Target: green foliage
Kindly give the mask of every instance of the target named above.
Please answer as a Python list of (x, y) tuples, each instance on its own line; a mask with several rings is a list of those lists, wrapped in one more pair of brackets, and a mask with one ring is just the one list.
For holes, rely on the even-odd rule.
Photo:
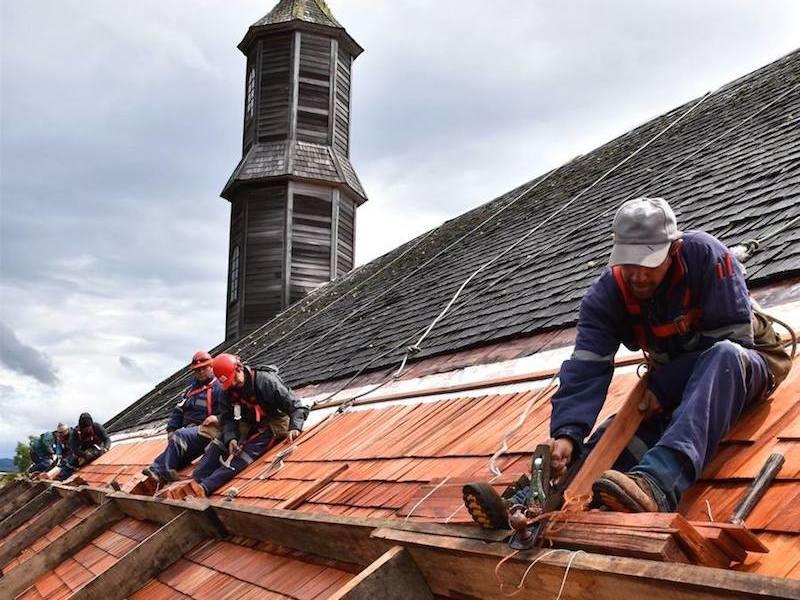
[(16, 447), (15, 454), (13, 461), (20, 473), (25, 471), (31, 466), (30, 443), (36, 440), (35, 436), (30, 436), (29, 443), (18, 442)]

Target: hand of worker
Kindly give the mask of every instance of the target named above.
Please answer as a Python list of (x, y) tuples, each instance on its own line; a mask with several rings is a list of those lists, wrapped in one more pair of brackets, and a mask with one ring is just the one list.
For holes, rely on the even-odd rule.
[(663, 409), (654, 393), (648, 389), (645, 393), (640, 402), (638, 407), (640, 412), (644, 414), (644, 419), (646, 419), (663, 412)]
[(218, 424), (218, 417), (215, 415), (211, 415), (207, 417), (206, 417), (202, 423), (201, 422), (201, 426), (217, 426)]
[(301, 432), (297, 430), (289, 430), (287, 434), (287, 439), (290, 443), (294, 442), (297, 437), (299, 437)]
[(562, 477), (566, 470), (571, 460), (574, 449), (574, 442), (568, 438), (551, 439), (546, 442), (550, 445), (551, 451), (551, 477), (555, 482)]
[(228, 446), (229, 452), (232, 455), (236, 454), (241, 448), (239, 443), (237, 439), (233, 439), (229, 442)]
[(175, 430), (168, 432), (168, 441), (173, 439), (173, 438), (175, 435)]

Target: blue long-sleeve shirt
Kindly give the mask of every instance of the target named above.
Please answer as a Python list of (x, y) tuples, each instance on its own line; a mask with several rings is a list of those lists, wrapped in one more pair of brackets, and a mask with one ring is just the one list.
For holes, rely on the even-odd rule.
[[(636, 321), (629, 314), (622, 294), (611, 270), (607, 269), (594, 283), (581, 302), (578, 319), (575, 349), (572, 356), (562, 364), (559, 388), (552, 400), (551, 437), (568, 437), (579, 443), (588, 436), (604, 403), (614, 370), (614, 357), (621, 343), (633, 351), (641, 348), (633, 331), (633, 323), (643, 322), (650, 355), (657, 362), (664, 363), (685, 352), (705, 350), (718, 341), (727, 339), (748, 347), (753, 347), (752, 309), (749, 294), (741, 267), (722, 243), (707, 233), (696, 231), (683, 234), (680, 256), (686, 268), (685, 276), (676, 281), (673, 276), (678, 265), (676, 256), (662, 284), (651, 299), (641, 303), (641, 321)], [(699, 319), (686, 334), (659, 338), (653, 335), (650, 326), (671, 322), (684, 312), (684, 295), (687, 285), (690, 291), (693, 305), (700, 309)]]
[[(201, 382), (195, 379), (185, 391), (181, 400), (172, 411), (167, 427), (167, 431), (171, 432), (181, 428), (201, 424), (210, 414), (219, 415), (220, 409), (220, 402), (224, 393), (218, 380), (214, 378), (209, 382)], [(211, 394), (211, 408), (209, 413), (208, 403), (209, 390)]]

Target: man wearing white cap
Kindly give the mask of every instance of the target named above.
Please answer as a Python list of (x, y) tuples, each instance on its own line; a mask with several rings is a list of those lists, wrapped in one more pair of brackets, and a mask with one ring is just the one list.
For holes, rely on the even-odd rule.
[[(614, 243), (609, 267), (593, 284), (581, 302), (574, 353), (561, 367), (559, 388), (552, 400), (551, 433), (551, 476), (560, 477), (572, 460), (595, 445), (608, 423), (604, 423), (583, 446), (603, 406), (614, 371), (614, 357), (621, 343), (631, 350), (641, 349), (648, 355), (651, 368), (643, 423), (616, 463), (593, 484), (594, 504), (625, 512), (674, 512), (682, 493), (696, 480), (746, 405), (766, 397), (786, 376), (792, 362), (768, 320), (753, 310), (741, 266), (721, 242), (704, 231), (679, 232), (674, 212), (662, 198), (639, 198), (623, 203), (613, 222)], [(526, 481), (521, 481), (503, 494), (503, 504), (487, 492), (485, 498), (468, 486), (464, 488), (468, 511), (484, 527), (507, 528), (507, 507), (524, 502), (527, 495)]]
[[(679, 232), (674, 212), (662, 198), (639, 198), (623, 203), (613, 222), (614, 244), (607, 270), (592, 286), (580, 305), (575, 352), (562, 366), (559, 389), (552, 399), (551, 437), (556, 475), (564, 470), (591, 430), (602, 407), (613, 373), (613, 360), (620, 343), (631, 349), (643, 349), (651, 361), (648, 416), (612, 470), (606, 471), (593, 485), (595, 502), (614, 510), (630, 512), (675, 511), (682, 492), (696, 480), (746, 405), (766, 397), (786, 375), (791, 363), (770, 323), (754, 313), (741, 266), (721, 242), (704, 231)], [(586, 444), (591, 449), (605, 428), (601, 427)]]

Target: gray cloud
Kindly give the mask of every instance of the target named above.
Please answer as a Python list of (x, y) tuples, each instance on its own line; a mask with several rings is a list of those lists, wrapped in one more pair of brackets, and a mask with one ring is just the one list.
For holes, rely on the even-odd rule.
[(144, 374), (139, 364), (133, 358), (126, 356), (119, 356), (118, 360), (121, 366), (138, 374)]
[[(57, 372), (48, 355), (26, 344), (19, 339), (11, 328), (4, 323), (0, 321), (0, 363), (15, 372), (32, 377), (38, 381), (49, 386), (56, 386), (59, 382)], [(13, 391), (12, 387), (3, 385), (4, 396), (7, 390)]]

